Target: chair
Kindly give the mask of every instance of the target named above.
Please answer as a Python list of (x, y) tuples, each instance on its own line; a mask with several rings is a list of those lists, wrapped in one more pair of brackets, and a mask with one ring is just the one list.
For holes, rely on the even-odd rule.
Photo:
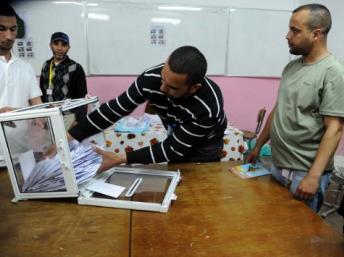
[(257, 118), (257, 125), (255, 131), (242, 130), (244, 134), (243, 137), (245, 141), (246, 141), (248, 146), (248, 150), (251, 150), (252, 148), (251, 143), (252, 145), (252, 140), (256, 138), (259, 133), (261, 129), (261, 127), (263, 123), (266, 112), (266, 110), (267, 109), (263, 108), (259, 110)]
[(331, 198), (329, 201), (328, 199), (324, 201), (323, 205), (329, 207), (329, 209), (321, 213), (321, 217), (324, 218), (338, 210), (342, 200), (344, 196), (344, 167), (337, 167), (330, 178), (330, 183), (329, 188), (326, 192), (326, 194), (327, 198)]

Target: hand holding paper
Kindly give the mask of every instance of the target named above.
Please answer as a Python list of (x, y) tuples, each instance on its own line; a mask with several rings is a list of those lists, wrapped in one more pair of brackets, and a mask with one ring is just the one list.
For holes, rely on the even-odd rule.
[(96, 153), (102, 156), (103, 160), (101, 165), (98, 171), (96, 172), (99, 173), (105, 171), (115, 166), (119, 165), (123, 163), (126, 163), (126, 155), (124, 154), (119, 155), (109, 151), (105, 151), (98, 147), (94, 146), (93, 148)]

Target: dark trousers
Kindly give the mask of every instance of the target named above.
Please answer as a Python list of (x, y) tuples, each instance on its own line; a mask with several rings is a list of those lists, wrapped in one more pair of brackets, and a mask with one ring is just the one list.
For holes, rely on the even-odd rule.
[(338, 210), (338, 214), (339, 214), (344, 217), (344, 196), (341, 202), (341, 204)]

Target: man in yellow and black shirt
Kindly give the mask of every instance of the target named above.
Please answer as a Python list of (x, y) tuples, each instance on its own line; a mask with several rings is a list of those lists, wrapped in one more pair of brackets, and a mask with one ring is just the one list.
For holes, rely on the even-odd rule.
[[(84, 70), (80, 64), (69, 58), (67, 54), (70, 48), (70, 44), (68, 35), (62, 32), (55, 32), (51, 37), (50, 47), (53, 53), (53, 57), (45, 62), (43, 65), (40, 78), (40, 87), (43, 93), (43, 102), (48, 102), (59, 101), (71, 98), (71, 99), (82, 98), (87, 94), (87, 85)], [(76, 120), (80, 119), (80, 117), (85, 116), (87, 111), (85, 108), (77, 108), (74, 112), (76, 115)]]

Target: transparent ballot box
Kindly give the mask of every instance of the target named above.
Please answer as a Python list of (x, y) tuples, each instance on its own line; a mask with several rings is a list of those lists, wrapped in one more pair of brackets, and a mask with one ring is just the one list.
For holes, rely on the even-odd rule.
[(80, 143), (74, 140), (69, 142), (66, 133), (74, 121), (74, 114), (81, 108), (87, 108), (90, 112), (99, 106), (98, 97), (77, 99), (42, 104), (5, 113), (0, 114), (0, 141), (3, 151), (3, 158), (5, 159), (15, 197), (13, 201), (26, 199), (41, 198), (77, 197), (80, 204), (125, 208), (153, 211), (167, 212), (172, 200), (176, 199), (174, 192), (180, 178), (180, 172), (157, 171), (129, 168), (114, 168), (99, 174), (97, 172), (102, 162), (102, 157), (93, 150), (92, 144), (96, 144), (101, 147), (105, 145), (103, 132), (97, 135), (87, 139)]

